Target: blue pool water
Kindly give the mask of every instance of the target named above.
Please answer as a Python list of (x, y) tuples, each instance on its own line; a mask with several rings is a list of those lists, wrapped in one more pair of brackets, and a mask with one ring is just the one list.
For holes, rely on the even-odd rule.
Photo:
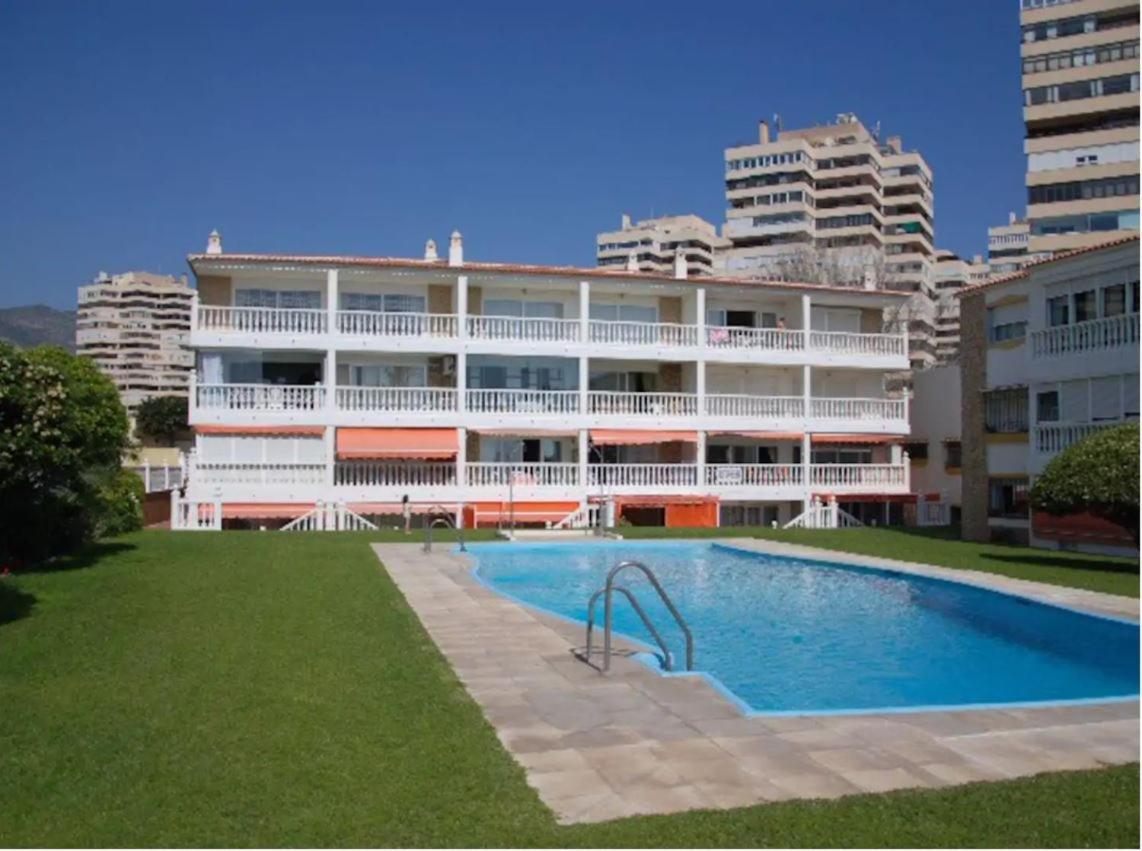
[[(650, 564), (692, 628), (695, 642), (695, 669), (707, 673), (735, 696), (747, 712), (844, 711), (1089, 700), (1137, 696), (1139, 689), (1139, 629), (1135, 623), (1087, 615), (957, 583), (833, 563), (748, 553), (701, 542), (472, 545), (477, 576), (493, 589), (527, 604), (585, 623), (587, 599), (603, 584), (607, 571), (621, 560), (634, 559)], [(631, 570), (620, 581), (638, 596), (682, 667), (684, 645), (680, 633), (643, 578)], [(651, 638), (625, 600), (615, 595), (615, 629), (651, 645)]]

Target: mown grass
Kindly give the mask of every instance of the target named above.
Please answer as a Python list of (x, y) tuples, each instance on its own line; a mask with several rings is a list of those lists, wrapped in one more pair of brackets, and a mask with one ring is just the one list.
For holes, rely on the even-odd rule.
[(619, 532), (628, 538), (677, 537), (754, 537), (881, 557), (998, 574), (1016, 578), (1134, 597), (1139, 597), (1139, 560), (1037, 549), (993, 543), (975, 543), (960, 540), (956, 528), (880, 528), (868, 527), (835, 530), (773, 529), (767, 527), (699, 528), (667, 529), (656, 527), (623, 527)]
[(0, 775), (0, 846), (1096, 846), (1138, 846), (1138, 766), (941, 790), (630, 819), (599, 825), (559, 827), (531, 789), (366, 545), (383, 534), (182, 533), (145, 532), (107, 543), (46, 570), (0, 580)]

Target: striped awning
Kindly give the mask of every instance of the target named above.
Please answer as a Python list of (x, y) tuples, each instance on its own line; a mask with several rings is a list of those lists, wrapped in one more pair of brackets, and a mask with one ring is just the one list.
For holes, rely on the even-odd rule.
[(336, 455), (342, 459), (448, 459), (457, 456), (459, 449), (459, 435), (457, 429), (417, 428), (338, 428), (336, 435)]
[(599, 445), (641, 445), (672, 442), (682, 442), (697, 443), (698, 435), (696, 431), (629, 430), (599, 429), (591, 429), (590, 436), (592, 443)]
[(816, 433), (811, 435), (811, 442), (815, 444), (862, 445), (877, 445), (897, 443), (906, 439), (906, 435), (892, 434), (834, 434)]
[(276, 425), (241, 426), (206, 424), (194, 426), (194, 430), (196, 434), (213, 435), (264, 435), (268, 434), (285, 435), (311, 435), (320, 436), (324, 434), (325, 427), (321, 426), (292, 425), (286, 424)]

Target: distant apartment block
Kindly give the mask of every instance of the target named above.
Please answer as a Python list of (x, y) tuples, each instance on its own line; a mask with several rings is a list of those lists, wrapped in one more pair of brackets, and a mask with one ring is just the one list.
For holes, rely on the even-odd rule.
[(695, 215), (658, 217), (632, 223), (629, 215), (623, 215), (621, 229), (598, 234), (596, 244), (597, 265), (601, 268), (617, 267), (627, 270), (671, 275), (677, 259), (681, 254), (691, 275), (709, 275), (713, 273), (715, 253), (729, 245), (729, 241), (719, 236), (714, 225)]
[(1030, 253), (1057, 252), (1089, 246), (1139, 230), (1139, 2), (1129, 0), (1023, 0), (1020, 16), (1022, 32), (1022, 77)]
[(1019, 220), (1013, 211), (1009, 216), (1007, 224), (988, 227), (988, 251), (987, 260), (991, 277), (1001, 277), (1019, 271), (1034, 259), (1042, 259), (1049, 255), (1042, 254), (1033, 256), (1029, 253), (1030, 225), (1026, 220)]
[(1035, 478), (1058, 453), (1099, 429), (1139, 418), (1139, 242), (1133, 237), (1035, 262), (1020, 272), (963, 291), (961, 298), (962, 346), (960, 360), (963, 396), (963, 530), (967, 539), (984, 540), (1001, 537), (1041, 545), (1115, 551), (1131, 546), (1127, 532), (1090, 516), (1056, 518), (1030, 511), (1029, 490)]
[(953, 363), (958, 357), (960, 344), (960, 316), (958, 294), (963, 288), (983, 283), (988, 279), (989, 267), (980, 255), (976, 255), (969, 261), (964, 260), (948, 250), (941, 249), (936, 251), (934, 276), (936, 293), (936, 361), (941, 364)]
[(933, 179), (929, 166), (918, 152), (904, 150), (899, 136), (882, 141), (852, 114), (844, 113), (831, 124), (796, 130), (781, 130), (761, 121), (758, 142), (730, 147), (725, 152), (726, 220), (722, 234), (731, 241), (719, 264), (727, 275), (818, 281), (834, 285), (882, 287), (911, 294), (905, 314), (894, 318), (910, 330), (910, 366), (920, 368), (936, 363), (936, 316), (933, 277), (934, 253)]
[(102, 273), (90, 284), (79, 287), (76, 327), (76, 354), (90, 358), (115, 384), (125, 405), (132, 410), (142, 401), (153, 396), (186, 395), (194, 360), (189, 348), (190, 317), (194, 291), (184, 278), (141, 272), (129, 272), (112, 276)]

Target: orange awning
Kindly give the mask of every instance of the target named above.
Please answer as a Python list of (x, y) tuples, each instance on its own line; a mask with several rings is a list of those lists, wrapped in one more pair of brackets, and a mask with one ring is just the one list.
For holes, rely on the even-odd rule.
[(641, 507), (662, 507), (668, 505), (692, 505), (715, 504), (719, 502), (719, 497), (711, 495), (664, 495), (660, 496), (648, 495), (618, 495), (613, 498), (618, 509), (624, 506)]
[(325, 430), (324, 426), (286, 425), (237, 426), (225, 425), (196, 425), (193, 430), (199, 434), (259, 435), (264, 434), (295, 435), (323, 435)]
[(483, 435), (526, 438), (557, 437), (575, 436), (578, 432), (574, 429), (522, 429), (502, 428), (500, 429), (471, 429)]
[(459, 449), (458, 429), (410, 428), (338, 428), (336, 435), (336, 454), (339, 459), (366, 459), (385, 458), (408, 459), (445, 459), (455, 457)]
[[(403, 504), (398, 502), (391, 503), (349, 503), (347, 507), (358, 514), (369, 515), (403, 515)], [(437, 503), (409, 503), (411, 514), (451, 514), (451, 511)]]
[(243, 503), (224, 503), (222, 507), (223, 518), (298, 518), (314, 508), (314, 503), (302, 504)]
[(803, 434), (799, 432), (757, 431), (718, 431), (710, 433), (714, 435), (741, 437), (743, 438), (761, 440), (801, 440)]
[(903, 440), (905, 436), (896, 434), (828, 434), (820, 433), (811, 435), (811, 442), (817, 444), (871, 445), (894, 443)]
[(673, 442), (682, 442), (697, 443), (697, 431), (623, 430), (599, 429), (590, 431), (591, 442), (598, 445), (637, 445)]
[(476, 523), (507, 522), (514, 517), (516, 522), (525, 523), (535, 523), (558, 522), (579, 508), (579, 502), (515, 502), (514, 508), (505, 502), (478, 502), (465, 505), (465, 511)]

